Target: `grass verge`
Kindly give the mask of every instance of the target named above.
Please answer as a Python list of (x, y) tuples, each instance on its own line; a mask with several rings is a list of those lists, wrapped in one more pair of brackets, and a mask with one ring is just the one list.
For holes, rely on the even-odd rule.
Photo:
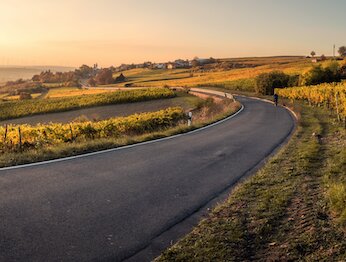
[(162, 253), (155, 261), (287, 261), (344, 261), (346, 257), (345, 229), (343, 225), (345, 208), (345, 179), (341, 172), (345, 166), (344, 150), (345, 146), (345, 134), (343, 129), (328, 112), (320, 108), (313, 108), (297, 102), (294, 106), (300, 117), (297, 129), (289, 143), (275, 156), (270, 159), (264, 167), (253, 176), (237, 186), (227, 200), (219, 205), (186, 236), (173, 246)]

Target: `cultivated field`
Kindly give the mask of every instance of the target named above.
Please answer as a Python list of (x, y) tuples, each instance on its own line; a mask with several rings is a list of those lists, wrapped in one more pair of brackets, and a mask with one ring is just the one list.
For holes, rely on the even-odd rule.
[(127, 117), (113, 118), (96, 122), (90, 121), (76, 122), (65, 124), (49, 124), (45, 125), (39, 124), (34, 126), (26, 125), (9, 125), (5, 127), (0, 127), (0, 136), (5, 139), (0, 143), (0, 147), (6, 152), (11, 151), (35, 149), (49, 145), (50, 146), (56, 145), (62, 143), (87, 141), (89, 139), (117, 138), (126, 135), (139, 135), (148, 132), (152, 132), (167, 128), (176, 124), (186, 117), (182, 108), (176, 108), (170, 108), (156, 112), (136, 114)]
[(63, 112), (59, 112), (35, 115), (0, 121), (0, 125), (13, 124), (19, 125), (20, 124), (28, 124), (33, 125), (41, 123), (41, 124), (56, 123), (65, 123), (77, 121), (88, 121), (86, 120), (98, 121), (116, 117), (120, 117), (127, 116), (138, 113), (151, 112), (162, 110), (169, 107), (180, 107), (187, 111), (197, 107), (197, 105), (203, 101), (201, 98), (182, 92), (176, 92), (176, 96), (171, 98), (159, 99), (145, 101), (133, 103), (115, 104), (76, 109)]
[(322, 84), (314, 86), (307, 86), (288, 88), (280, 89), (276, 89), (276, 93), (280, 96), (294, 100), (306, 100), (310, 104), (317, 106), (324, 106), (332, 110), (336, 113), (338, 118), (346, 119), (346, 82), (335, 84), (337, 83), (328, 84)]
[[(134, 86), (157, 87), (155, 86), (186, 86), (190, 87), (203, 86), (213, 86), (222, 87), (234, 90), (253, 91), (255, 83), (254, 79), (258, 74), (275, 70), (281, 70), (289, 74), (299, 74), (310, 68), (313, 64), (310, 59), (299, 57), (270, 57), (266, 58), (251, 58), (225, 59), (222, 61), (232, 62), (236, 68), (224, 70), (216, 69), (211, 68), (207, 70), (179, 69), (166, 70), (134, 69), (122, 72), (128, 79), (124, 83), (113, 85), (111, 86), (123, 86), (126, 84), (130, 84)], [(241, 68), (237, 68), (237, 66), (241, 66)]]
[(69, 97), (63, 97), (47, 99), (13, 101), (5, 102), (0, 104), (0, 120), (3, 120), (37, 114), (66, 111), (76, 109), (104, 105), (136, 102), (157, 99), (161, 99), (174, 97), (176, 95), (172, 90), (161, 88), (155, 89), (119, 91), (110, 93), (88, 95), (84, 95)]

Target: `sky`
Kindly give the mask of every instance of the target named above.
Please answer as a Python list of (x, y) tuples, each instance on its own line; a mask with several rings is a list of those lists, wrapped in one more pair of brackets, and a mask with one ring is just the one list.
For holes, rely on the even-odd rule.
[(146, 61), (163, 62), (179, 58), (188, 59), (195, 57), (213, 57), (218, 58), (285, 55), (308, 55), (313, 49), (318, 54), (332, 55), (333, 43), (337, 46), (346, 45), (346, 0), (173, 0), (58, 0), (0, 0), (0, 65), (51, 65), (74, 66), (97, 63), (102, 66), (118, 65), (122, 63), (138, 63)]

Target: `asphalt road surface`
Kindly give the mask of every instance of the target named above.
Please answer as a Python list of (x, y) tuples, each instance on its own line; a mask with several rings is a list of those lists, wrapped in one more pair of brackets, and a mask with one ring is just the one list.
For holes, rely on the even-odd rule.
[(110, 152), (69, 160), (24, 168), (0, 171), (0, 261), (120, 261), (131, 256), (150, 243), (154, 237), (159, 235), (176, 223), (196, 211), (199, 207), (229, 188), (250, 169), (262, 160), (287, 138), (294, 126), (293, 118), (285, 109), (260, 101), (247, 98), (238, 98), (246, 108), (233, 118), (213, 127), (171, 139)]

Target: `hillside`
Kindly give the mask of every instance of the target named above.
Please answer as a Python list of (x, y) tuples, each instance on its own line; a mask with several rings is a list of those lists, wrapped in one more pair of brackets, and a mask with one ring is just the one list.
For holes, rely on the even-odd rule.
[[(261, 73), (276, 70), (281, 70), (289, 74), (301, 74), (313, 65), (311, 58), (307, 58), (299, 56), (278, 56), (276, 57), (264, 57), (242, 58), (234, 58), (218, 59), (218, 63), (211, 64), (189, 69), (174, 69), (170, 70), (154, 69), (133, 69), (121, 72), (126, 76), (127, 80), (126, 82), (108, 86), (126, 86), (124, 85), (152, 87), (168, 85), (169, 86), (186, 86), (190, 87), (203, 86), (216, 86), (234, 90), (251, 91), (254, 87), (254, 77)], [(323, 64), (328, 62), (320, 62)]]

